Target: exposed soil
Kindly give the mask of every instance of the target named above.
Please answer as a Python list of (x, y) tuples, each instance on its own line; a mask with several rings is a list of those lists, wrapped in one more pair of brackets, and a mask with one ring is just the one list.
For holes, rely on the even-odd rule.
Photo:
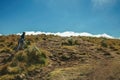
[[(17, 42), (19, 38), (19, 36), (15, 35), (4, 36), (0, 36), (0, 80), (120, 80), (120, 40), (114, 39), (99, 38), (85, 37), (62, 37), (50, 35), (46, 35), (42, 34), (44, 35), (36, 35), (26, 36), (26, 43), (27, 47), (26, 46), (23, 50), (15, 51), (15, 47), (17, 46)], [(47, 51), (47, 54), (45, 53), (47, 57), (48, 63), (47, 65), (39, 67), (37, 67), (33, 70), (27, 70), (29, 71), (22, 70), (21, 72), (11, 73), (3, 69), (8, 69), (8, 68), (17, 54), (20, 52), (20, 51), (25, 53), (22, 54), (26, 54), (25, 51), (28, 50), (26, 49), (31, 46), (35, 46), (41, 50)]]

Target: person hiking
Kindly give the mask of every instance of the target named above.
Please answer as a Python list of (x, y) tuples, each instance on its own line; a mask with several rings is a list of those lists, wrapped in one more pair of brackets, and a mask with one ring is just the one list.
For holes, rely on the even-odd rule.
[(24, 48), (25, 40), (25, 32), (24, 31), (22, 35), (21, 36), (21, 37), (18, 42), (18, 46), (16, 50), (17, 52), (19, 49), (23, 49)]

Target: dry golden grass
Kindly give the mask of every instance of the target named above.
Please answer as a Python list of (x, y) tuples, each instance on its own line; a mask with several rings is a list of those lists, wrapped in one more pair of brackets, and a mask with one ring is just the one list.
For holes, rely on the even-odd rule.
[[(19, 50), (17, 53), (15, 50), (18, 44), (18, 39), (19, 41), (20, 36), (16, 35), (0, 36), (0, 80), (17, 80), (16, 76), (21, 76), (21, 74), (24, 74), (24, 78), (21, 79), (26, 79), (26, 77), (31, 77), (35, 80), (39, 80), (40, 79), (45, 80), (49, 79), (50, 80), (120, 80), (120, 40), (118, 39), (95, 38), (89, 37), (62, 37), (50, 35), (46, 35), (42, 34), (43, 35), (32, 35), (26, 36), (26, 44), (23, 50)], [(10, 55), (11, 55), (14, 54), (14, 56), (9, 59)]]
[(88, 75), (92, 72), (92, 68), (93, 69), (91, 64), (79, 65), (79, 64), (76, 66), (64, 68), (58, 68), (53, 71), (49, 74), (49, 80), (57, 80), (55, 79), (60, 80), (84, 80), (82, 79), (87, 80), (88, 79), (87, 75)]

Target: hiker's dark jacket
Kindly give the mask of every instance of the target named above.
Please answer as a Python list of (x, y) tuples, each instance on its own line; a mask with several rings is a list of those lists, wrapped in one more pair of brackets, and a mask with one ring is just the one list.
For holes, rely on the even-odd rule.
[(23, 39), (25, 39), (25, 34), (22, 34), (21, 37)]
[(25, 34), (24, 33), (20, 36), (22, 37), (20, 38), (18, 43), (24, 43), (25, 38)]

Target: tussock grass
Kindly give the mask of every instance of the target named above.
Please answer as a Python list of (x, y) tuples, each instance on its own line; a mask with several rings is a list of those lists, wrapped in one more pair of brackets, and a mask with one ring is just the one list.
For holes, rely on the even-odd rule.
[(47, 65), (48, 63), (48, 57), (47, 59), (48, 52), (44, 50), (41, 50), (35, 46), (31, 46), (25, 49), (26, 50), (21, 50), (16, 53), (15, 54), (11, 62), (8, 62), (10, 63), (5, 65), (1, 67), (0, 66), (0, 70), (1, 74), (0, 75), (4, 75), (3, 76), (1, 79), (5, 79), (4, 78), (5, 75), (3, 74), (9, 74), (7, 75), (5, 76), (9, 76), (8, 79), (12, 79), (10, 78), (14, 76), (11, 74), (15, 74), (15, 75), (17, 74), (26, 73), (30, 71), (32, 71), (38, 68), (40, 68)]
[(83, 80), (87, 79), (87, 75), (89, 75), (91, 73), (92, 69), (92, 65), (88, 64), (84, 65), (80, 65), (71, 67), (64, 68), (60, 68), (56, 69), (49, 74), (49, 80), (82, 80), (85, 79)]
[[(40, 35), (26, 35), (25, 41), (26, 43), (24, 49), (17, 51), (13, 50), (17, 47), (20, 36), (16, 35), (0, 36), (0, 58), (1, 62), (0, 71), (0, 80), (10, 80), (19, 79), (23, 80), (26, 77), (33, 77), (37, 80), (41, 79), (44, 80), (94, 80), (119, 80), (120, 78), (120, 63), (120, 40), (116, 39), (112, 39), (87, 37), (73, 37), (75, 36), (69, 37), (59, 37), (61, 36), (47, 35), (44, 34)], [(15, 54), (14, 55), (10, 60), (5, 60), (9, 58), (11, 54)], [(24, 77), (24, 78), (20, 78), (23, 73)], [(15, 77), (17, 76), (18, 78)]]

